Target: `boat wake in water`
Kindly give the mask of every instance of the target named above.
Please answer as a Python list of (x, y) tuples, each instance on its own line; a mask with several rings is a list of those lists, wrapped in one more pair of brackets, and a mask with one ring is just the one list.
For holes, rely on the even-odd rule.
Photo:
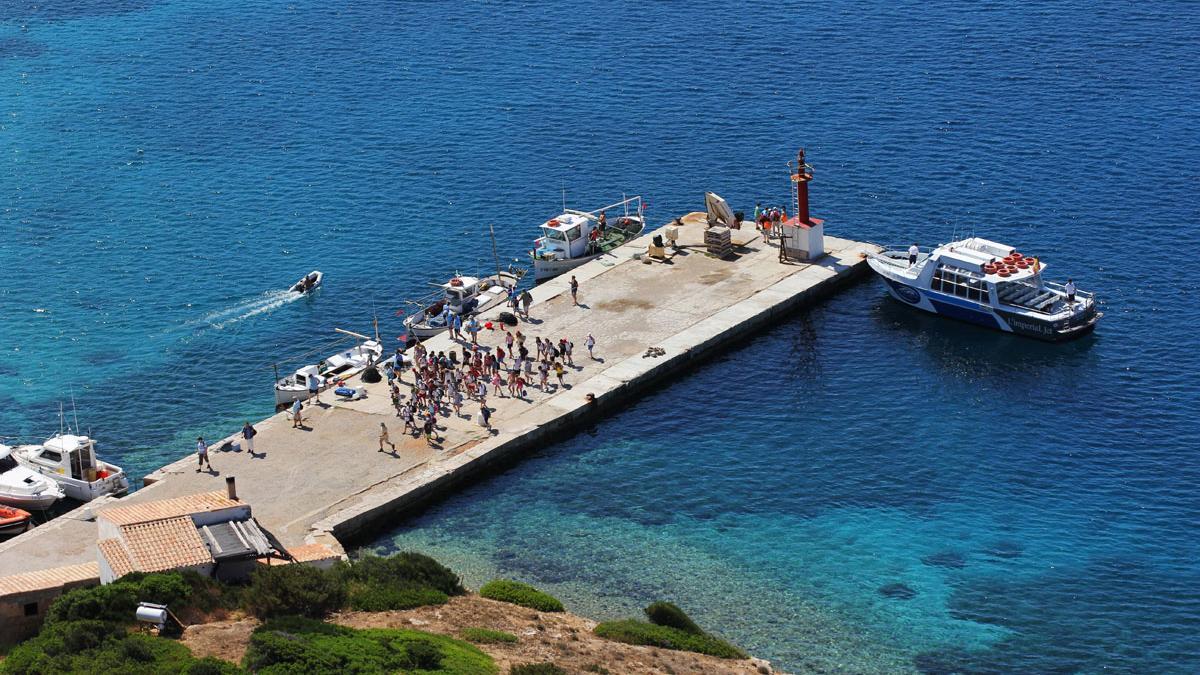
[(240, 302), (232, 307), (212, 312), (204, 317), (201, 322), (219, 330), (238, 322), (276, 309), (284, 305), (300, 299), (307, 296), (286, 290), (276, 290), (265, 292), (251, 299)]

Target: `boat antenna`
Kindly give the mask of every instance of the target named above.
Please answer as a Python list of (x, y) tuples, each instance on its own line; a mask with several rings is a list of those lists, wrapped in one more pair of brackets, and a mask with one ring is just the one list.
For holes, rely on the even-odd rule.
[(81, 432), (81, 427), (78, 421), (77, 410), (74, 397), (73, 390), (73, 384), (70, 388), (70, 393), (72, 405), (76, 433)]
[(565, 185), (565, 181), (563, 181), (561, 189), (562, 197), (562, 208), (565, 213), (566, 210), (566, 206)]
[(63, 427), (64, 423), (64, 418), (63, 405), (60, 400), (60, 436), (64, 435)]
[(497, 282), (503, 285), (503, 280), (501, 274), (501, 266), (499, 261), (493, 224), (489, 222), (489, 228), (493, 252), (494, 261), (496, 266)]

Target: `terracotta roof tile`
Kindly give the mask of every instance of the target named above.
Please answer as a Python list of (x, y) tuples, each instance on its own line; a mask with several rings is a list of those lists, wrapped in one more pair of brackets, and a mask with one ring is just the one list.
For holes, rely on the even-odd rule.
[(213, 559), (206, 545), (202, 542), (191, 518), (186, 516), (125, 525), (121, 529), (121, 538), (135, 570), (145, 572), (165, 571), (182, 567), (212, 563)]
[(104, 509), (98, 512), (99, 517), (118, 525), (128, 525), (212, 511), (241, 506), (245, 506), (244, 502), (231, 500), (222, 490), (168, 499), (120, 506)]
[(342, 556), (323, 544), (305, 544), (288, 549), (288, 553), (295, 559), (295, 561), (300, 563), (334, 559), (341, 559)]
[(97, 562), (90, 562), (81, 564), (42, 570), (3, 577), (0, 577), (0, 597), (19, 594), (62, 588), (64, 585), (99, 580), (99, 567)]
[(115, 577), (118, 578), (134, 571), (133, 564), (127, 552), (118, 539), (107, 539), (99, 541), (97, 545), (100, 552), (104, 557), (113, 572)]

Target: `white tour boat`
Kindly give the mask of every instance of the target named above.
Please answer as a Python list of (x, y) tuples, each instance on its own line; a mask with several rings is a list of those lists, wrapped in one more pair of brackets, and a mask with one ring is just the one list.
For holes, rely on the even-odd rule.
[[(645, 226), (642, 197), (635, 196), (590, 212), (585, 212), (564, 208), (562, 213), (541, 225), (542, 236), (535, 240), (531, 253), (536, 281), (540, 282), (565, 273), (605, 254), (642, 234)], [(623, 215), (610, 219), (607, 215), (607, 209), (623, 208)]]
[(323, 273), (318, 270), (314, 270), (307, 275), (303, 277), (290, 287), (290, 291), (303, 294), (314, 290), (321, 285), (323, 278)]
[(895, 247), (868, 256), (868, 264), (885, 282), (889, 293), (899, 301), (929, 312), (1047, 341), (1063, 341), (1089, 333), (1103, 314), (1097, 310), (1094, 294), (1075, 290), (1072, 285), (1045, 281), (1042, 276), (1046, 264), (1039, 259), (1023, 255), (1010, 246), (980, 238), (973, 237), (928, 249), (918, 249), (915, 262), (911, 262), (911, 247)]
[(422, 301), (411, 301), (422, 309), (404, 319), (404, 323), (410, 338), (425, 340), (447, 330), (450, 313), (461, 316), (464, 322), (471, 316), (485, 312), (504, 303), (510, 289), (515, 287), (522, 277), (525, 270), (500, 272), (481, 279), (476, 277), (458, 276), (439, 286), (441, 290), (436, 294)]
[(22, 509), (44, 510), (63, 497), (64, 493), (53, 480), (19, 464), (13, 454), (13, 448), (6, 445), (0, 445), (0, 504), (18, 507)]
[(105, 495), (121, 496), (128, 492), (129, 482), (123, 470), (118, 466), (101, 461), (96, 457), (94, 440), (84, 436), (60, 434), (39, 445), (18, 446), (12, 454), (20, 465), (48, 477), (59, 485), (68, 498), (86, 502)]
[(309, 375), (316, 376), (319, 382), (319, 388), (324, 389), (329, 383), (350, 377), (360, 372), (368, 366), (379, 362), (383, 353), (383, 345), (378, 341), (357, 333), (336, 329), (340, 332), (364, 340), (354, 346), (327, 357), (317, 364), (303, 366), (288, 376), (276, 380), (275, 387), (275, 400), (277, 409), (289, 405), (295, 401), (309, 399)]

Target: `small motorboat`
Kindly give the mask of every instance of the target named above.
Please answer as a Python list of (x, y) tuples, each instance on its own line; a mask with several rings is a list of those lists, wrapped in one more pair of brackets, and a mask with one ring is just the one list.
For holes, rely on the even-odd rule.
[(1070, 280), (1065, 285), (1043, 279), (1045, 264), (1040, 258), (1023, 255), (1010, 246), (976, 237), (941, 245), (933, 249), (895, 247), (867, 255), (868, 264), (885, 282), (889, 293), (899, 301), (922, 310), (1008, 332), (1054, 342), (1069, 340), (1090, 333), (1101, 316), (1093, 293), (1076, 290)]
[(68, 433), (51, 438), (41, 445), (29, 445), (17, 447), (13, 453), (18, 464), (46, 476), (57, 483), (69, 498), (84, 502), (106, 495), (121, 496), (128, 492), (129, 482), (121, 467), (96, 459), (95, 441), (85, 436), (72, 435)]
[(317, 378), (319, 389), (325, 389), (329, 383), (348, 378), (359, 373), (368, 366), (378, 363), (382, 359), (383, 347), (381, 343), (364, 335), (340, 329), (334, 329), (363, 341), (354, 346), (327, 357), (315, 365), (306, 365), (298, 369), (291, 375), (278, 379), (275, 384), (275, 401), (277, 409), (286, 407), (296, 400), (306, 400), (310, 396), (308, 383), (311, 376)]
[(314, 270), (297, 281), (290, 289), (290, 291), (300, 293), (307, 293), (315, 289), (320, 286), (323, 280), (323, 273), (318, 270)]
[(19, 464), (13, 454), (13, 448), (6, 445), (0, 445), (0, 505), (5, 505), (41, 511), (48, 508), (64, 496), (62, 489), (51, 479)]
[(19, 534), (25, 532), (30, 526), (31, 514), (24, 510), (12, 507), (0, 506), (0, 536), (5, 536)]
[(464, 322), (471, 317), (501, 305), (508, 297), (509, 290), (517, 285), (525, 274), (524, 269), (512, 269), (482, 278), (457, 275), (445, 283), (438, 286), (440, 290), (432, 296), (421, 300), (409, 302), (420, 307), (420, 311), (403, 320), (408, 333), (412, 338), (421, 340), (428, 339), (448, 329), (450, 314), (461, 316)]

